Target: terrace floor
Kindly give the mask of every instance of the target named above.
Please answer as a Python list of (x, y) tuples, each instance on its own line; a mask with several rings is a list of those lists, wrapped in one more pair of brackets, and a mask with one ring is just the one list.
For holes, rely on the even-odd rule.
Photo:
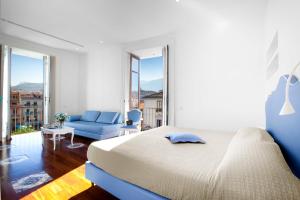
[(105, 191), (96, 186), (92, 186), (90, 182), (84, 178), (84, 164), (87, 159), (86, 154), (88, 146), (92, 141), (86, 138), (75, 136), (74, 143), (82, 143), (81, 148), (67, 148), (71, 141), (69, 136), (57, 143), (56, 150), (53, 152), (53, 141), (50, 140), (50, 137), (45, 137), (43, 146), (40, 132), (31, 133), (13, 136), (11, 142), (0, 144), (0, 163), (1, 197), (3, 200), (24, 199), (105, 199), (117, 199)]

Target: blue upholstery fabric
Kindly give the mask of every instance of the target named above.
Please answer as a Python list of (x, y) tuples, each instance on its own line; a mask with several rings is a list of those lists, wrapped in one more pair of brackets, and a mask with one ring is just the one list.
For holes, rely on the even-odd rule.
[(91, 122), (95, 122), (98, 117), (100, 113), (99, 111), (87, 111), (82, 115), (80, 120), (83, 121)]
[(123, 116), (120, 112), (118, 115), (118, 116), (115, 121), (114, 124), (119, 124), (123, 123)]
[(142, 200), (167, 200), (167, 198), (140, 187), (136, 185), (130, 183), (113, 176), (92, 164), (91, 162), (87, 161), (85, 165), (85, 177), (89, 180), (96, 184), (98, 186), (112, 194), (119, 199), (126, 200), (131, 200), (135, 199)]
[(99, 134), (104, 131), (107, 131), (116, 129), (118, 127), (117, 124), (106, 124), (93, 122), (79, 121), (75, 121), (73, 122), (65, 122), (65, 126), (71, 127), (77, 130), (81, 130), (93, 133), (97, 133)]
[(185, 142), (194, 143), (200, 143), (204, 144), (207, 143), (198, 136), (190, 133), (173, 133), (166, 136), (166, 138), (167, 138), (173, 143), (187, 143)]
[(119, 136), (120, 134), (119, 128), (117, 128), (121, 125), (116, 125), (116, 129), (114, 131), (113, 129), (107, 130), (102, 131), (104, 132), (99, 133), (95, 133), (82, 130), (78, 130), (76, 128), (74, 132), (75, 134), (76, 135), (77, 135), (90, 138), (97, 140), (102, 140), (111, 138)]
[(83, 118), (78, 115), (71, 116), (69, 120), (65, 122), (65, 126), (74, 128), (75, 130), (74, 131), (75, 135), (78, 135), (98, 140), (106, 139), (118, 136), (120, 135), (120, 130), (121, 126), (123, 126), (122, 122), (123, 118), (121, 113), (115, 112), (113, 113), (116, 113), (112, 124), (96, 122), (95, 116), (100, 114), (100, 112), (96, 111), (88, 111), (85, 113), (87, 118), (84, 120), (90, 120), (95, 119), (92, 121), (84, 121), (81, 119)]
[(114, 112), (102, 112), (96, 121), (96, 122), (101, 123), (109, 124), (113, 124), (117, 118), (119, 114), (120, 113)]
[(127, 113), (128, 117), (128, 120), (132, 120), (133, 121), (133, 125), (138, 125), (140, 123), (141, 119), (142, 113), (141, 111), (137, 109), (134, 109), (132, 110)]
[(81, 119), (81, 115), (70, 115), (67, 119), (66, 121), (68, 122), (79, 121)]

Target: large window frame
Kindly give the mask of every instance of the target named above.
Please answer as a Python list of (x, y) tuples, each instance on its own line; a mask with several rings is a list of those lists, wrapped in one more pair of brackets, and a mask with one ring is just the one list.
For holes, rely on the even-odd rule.
[[(130, 54), (130, 79), (129, 96), (129, 105), (130, 109), (139, 108), (140, 106), (140, 58), (137, 56), (133, 54)], [(137, 106), (133, 105), (132, 92), (132, 87), (133, 73), (137, 75), (138, 77), (138, 93)], [(134, 59), (138, 61), (138, 69), (136, 72), (133, 68), (133, 61)]]

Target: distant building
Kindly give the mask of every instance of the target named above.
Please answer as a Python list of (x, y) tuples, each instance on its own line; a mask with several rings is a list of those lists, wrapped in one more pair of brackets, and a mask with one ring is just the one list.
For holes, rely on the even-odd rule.
[(143, 110), (142, 108), (143, 116), (142, 129), (146, 130), (149, 129), (158, 127), (162, 126), (163, 114), (162, 115), (163, 103), (163, 91), (159, 91), (161, 92), (154, 93), (143, 97), (142, 99), (144, 103), (143, 104)]
[(29, 126), (30, 125), (37, 130), (39, 130), (43, 123), (43, 96), (42, 92), (32, 92), (16, 91), (12, 91), (11, 94), (10, 98), (11, 106), (10, 104), (11, 126), (11, 131), (14, 131), (20, 127), (20, 126), (25, 125)]

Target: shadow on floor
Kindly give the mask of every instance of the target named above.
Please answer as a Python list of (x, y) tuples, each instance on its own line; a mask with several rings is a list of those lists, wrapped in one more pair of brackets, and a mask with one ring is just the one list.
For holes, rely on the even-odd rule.
[(82, 200), (97, 199), (114, 200), (118, 199), (107, 192), (103, 190), (98, 190), (100, 189), (96, 186), (93, 186), (88, 189), (80, 193), (75, 196), (71, 197), (70, 200)]

